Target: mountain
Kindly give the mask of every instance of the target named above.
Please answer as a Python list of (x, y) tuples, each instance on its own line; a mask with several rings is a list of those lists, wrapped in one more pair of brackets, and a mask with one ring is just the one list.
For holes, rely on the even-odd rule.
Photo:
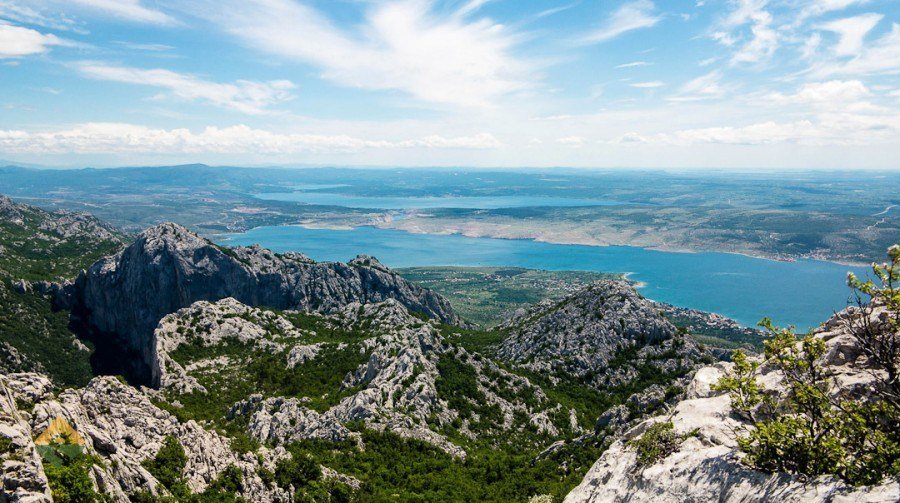
[[(484, 333), (471, 330), (440, 296), (401, 279), (370, 257), (359, 257), (348, 264), (318, 264), (299, 254), (276, 254), (257, 247), (232, 249), (217, 246), (181, 227), (167, 223), (147, 230), (119, 252), (100, 259), (72, 281), (49, 283), (50, 276), (29, 277), (16, 288), (47, 304), (46, 293), (97, 350), (93, 358), (95, 372), (105, 373), (104, 360), (115, 357), (121, 369), (143, 368), (152, 387), (133, 387), (111, 376), (96, 376), (85, 385), (61, 391), (41, 373), (8, 373), (0, 379), (9, 407), (9, 445), (0, 445), (6, 479), (19, 481), (3, 494), (9, 501), (47, 501), (48, 490), (58, 500), (63, 490), (105, 495), (114, 501), (144, 501), (170, 497), (186, 501), (241, 497), (250, 501), (327, 500), (348, 493), (378, 501), (400, 494), (403, 500), (458, 501), (476, 497), (487, 501), (518, 500), (543, 494), (561, 498), (581, 479), (612, 433), (678, 397), (678, 375), (663, 372), (644, 382), (640, 372), (626, 382), (607, 384), (551, 374), (550, 370), (468, 348), (478, 338), (496, 340), (529, 330), (526, 320), (512, 321), (502, 330)], [(568, 303), (594, 303), (612, 317), (636, 293), (616, 283), (629, 296), (596, 303), (603, 285), (575, 293)], [(659, 342), (650, 332), (643, 337), (636, 331), (627, 337), (606, 333), (610, 347), (630, 348), (640, 340)], [(628, 409), (595, 432), (595, 421), (610, 405)], [(556, 316), (557, 329), (578, 325), (579, 310)], [(667, 324), (660, 345), (679, 337)], [(619, 358), (643, 369), (639, 355)], [(63, 443), (36, 444), (32, 439), (57, 438)], [(81, 480), (82, 485), (61, 486), (61, 480)]]
[(558, 301), (545, 301), (518, 311), (501, 326), (509, 332), (496, 351), (496, 356), (533, 371), (553, 375), (573, 376), (591, 386), (602, 388), (627, 382), (637, 377), (639, 367), (649, 367), (660, 373), (685, 374), (705, 356), (703, 351), (664, 317), (659, 305), (644, 298), (627, 282), (616, 280), (600, 280)]
[(218, 246), (178, 225), (167, 223), (143, 231), (132, 244), (115, 255), (101, 259), (80, 274), (74, 282), (60, 289), (56, 302), (57, 306), (71, 310), (97, 345), (114, 346), (136, 355), (124, 371), (139, 382), (158, 385), (158, 369), (151, 364), (154, 351), (153, 330), (162, 317), (199, 300), (213, 301), (229, 297), (250, 305), (281, 309), (333, 311), (353, 302), (367, 303), (395, 299), (412, 310), (447, 323), (462, 323), (447, 301), (437, 294), (406, 281), (370, 257), (360, 256), (348, 263), (317, 263), (301, 254), (293, 253), (280, 254), (258, 247), (229, 248)]
[[(489, 501), (519, 499), (545, 491), (561, 496), (575, 483), (600, 452), (599, 439), (590, 439), (590, 425), (581, 425), (574, 409), (531, 380), (447, 340), (458, 329), (413, 313), (395, 299), (369, 304), (352, 303), (331, 313), (274, 310), (248, 306), (230, 297), (215, 302), (199, 301), (162, 318), (154, 332), (154, 358), (159, 367), (159, 389), (134, 388), (112, 377), (95, 377), (86, 387), (53, 394), (51, 382), (38, 374), (8, 374), (0, 382), (12, 399), (11, 416), (21, 434), (1, 457), (32, 462), (3, 462), (9, 478), (26, 480), (36, 502), (57, 477), (52, 467), (53, 447), (34, 446), (30, 440), (55, 424), (65, 424), (86, 440), (80, 449), (96, 490), (122, 502), (147, 494), (162, 497), (183, 490), (152, 468), (171, 456), (166, 443), (179, 445), (187, 461), (176, 472), (194, 498), (218, 489), (221, 479), (239, 471), (241, 481), (231, 493), (251, 501), (291, 501), (297, 495), (323, 490), (332, 495), (346, 486), (377, 502), (399, 491), (407, 499), (459, 501), (480, 493)], [(313, 480), (265, 482), (279, 467), (309, 459), (316, 468)], [(23, 453), (38, 450), (39, 468)]]

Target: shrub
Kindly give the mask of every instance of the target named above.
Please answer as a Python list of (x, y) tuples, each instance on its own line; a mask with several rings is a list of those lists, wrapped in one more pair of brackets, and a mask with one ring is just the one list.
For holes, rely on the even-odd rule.
[(726, 391), (731, 399), (732, 409), (747, 419), (754, 419), (754, 410), (764, 400), (759, 384), (753, 376), (759, 365), (758, 361), (750, 361), (743, 350), (736, 350), (732, 355), (732, 361), (734, 365), (732, 372), (721, 379), (710, 388), (715, 391)]
[(290, 458), (286, 458), (278, 461), (275, 471), (275, 481), (278, 486), (285, 489), (293, 486), (296, 490), (305, 487), (321, 477), (321, 468), (314, 460), (307, 456), (301, 455), (295, 455)]
[(96, 460), (85, 454), (82, 446), (71, 444), (57, 444), (55, 445), (39, 446), (39, 451), (54, 501), (60, 503), (90, 503), (104, 501), (106, 500), (95, 492), (93, 482), (90, 476), (90, 469)]
[(191, 497), (191, 492), (184, 480), (183, 473), (187, 462), (187, 458), (183, 448), (178, 439), (172, 436), (166, 436), (163, 445), (153, 459), (145, 460), (142, 464), (165, 488), (169, 490), (178, 501), (186, 501)]
[(630, 441), (628, 445), (636, 450), (638, 467), (643, 467), (652, 465), (676, 451), (686, 436), (675, 434), (673, 422), (669, 421), (654, 423), (639, 437)]
[[(876, 381), (870, 399), (855, 399), (833, 388), (828, 370), (820, 361), (826, 350), (825, 341), (810, 334), (798, 338), (792, 328), (778, 329), (766, 318), (760, 324), (771, 336), (765, 343), (765, 358), (782, 373), (787, 392), (782, 399), (763, 396), (753, 374), (758, 364), (747, 361), (744, 355), (736, 353), (734, 372), (717, 383), (716, 389), (729, 392), (733, 409), (749, 420), (753, 427), (747, 435), (738, 439), (739, 448), (746, 453), (744, 461), (751, 466), (765, 471), (801, 474), (813, 477), (826, 474), (835, 475), (853, 485), (876, 484), (886, 477), (900, 475), (900, 384), (897, 373), (900, 355), (900, 292), (895, 285), (900, 284), (900, 248), (892, 247), (889, 251), (891, 263), (872, 266), (881, 286), (871, 281), (862, 282), (851, 274), (848, 282), (857, 292), (859, 310), (844, 317), (846, 326), (875, 370)], [(883, 309), (883, 315), (877, 316), (875, 309)], [(870, 299), (867, 303), (861, 302), (864, 295)]]

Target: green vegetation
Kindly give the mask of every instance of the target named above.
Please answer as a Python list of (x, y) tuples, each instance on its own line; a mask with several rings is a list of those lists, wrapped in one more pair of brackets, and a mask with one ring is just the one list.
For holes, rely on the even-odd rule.
[(637, 456), (637, 463), (639, 467), (651, 466), (676, 451), (681, 444), (689, 435), (679, 435), (674, 432), (674, 424), (670, 421), (657, 422), (649, 426), (641, 436), (629, 441), (628, 446), (635, 449)]
[(89, 473), (92, 466), (101, 462), (96, 458), (87, 455), (82, 446), (68, 443), (43, 445), (38, 448), (54, 501), (64, 503), (83, 503), (106, 502), (106, 498), (96, 493)]
[(182, 483), (184, 469), (187, 462), (187, 457), (181, 444), (176, 437), (168, 436), (163, 440), (163, 445), (153, 459), (146, 460), (142, 464), (158, 481), (171, 490), (178, 484)]
[(491, 327), (503, 321), (507, 315), (519, 308), (538, 302), (546, 298), (559, 299), (597, 280), (620, 278), (622, 275), (583, 271), (547, 271), (510, 267), (416, 267), (396, 270), (402, 277), (443, 294), (462, 317), (483, 327)]
[[(76, 347), (73, 333), (69, 329), (69, 313), (64, 311), (53, 312), (48, 300), (33, 292), (21, 293), (13, 289), (12, 284), (19, 281), (55, 281), (74, 278), (79, 272), (103, 256), (113, 253), (122, 245), (117, 239), (104, 240), (87, 233), (76, 233), (67, 237), (45, 229), (47, 223), (57, 217), (37, 209), (22, 206), (16, 208), (16, 215), (0, 215), (0, 371), (43, 371), (51, 377), (56, 385), (63, 387), (84, 385), (92, 375), (90, 362), (91, 352)], [(19, 358), (11, 357), (16, 352), (22, 361), (16, 362)]]
[[(778, 329), (767, 319), (760, 323), (772, 336), (765, 343), (765, 358), (783, 374), (787, 393), (783, 398), (762, 394), (753, 374), (756, 367), (741, 356), (733, 373), (720, 381), (716, 388), (729, 392), (734, 410), (750, 420), (752, 427), (746, 435), (738, 439), (739, 447), (746, 453), (745, 462), (760, 470), (801, 474), (813, 477), (828, 474), (836, 475), (850, 484), (861, 485), (875, 484), (887, 477), (900, 475), (900, 385), (897, 381), (897, 367), (900, 361), (900, 246), (889, 249), (890, 263), (874, 266), (874, 273), (881, 283), (863, 282), (851, 275), (848, 283), (860, 293), (859, 311), (845, 320), (845, 326), (875, 369), (871, 398), (857, 398), (835, 389), (831, 376), (821, 360), (826, 351), (825, 341), (811, 334), (798, 338), (792, 329)], [(874, 317), (875, 309), (887, 309), (882, 316)]]
[[(41, 369), (50, 376), (57, 385), (62, 387), (83, 386), (92, 376), (90, 359), (92, 352), (83, 350), (75, 346), (74, 337), (69, 328), (69, 313), (65, 311), (53, 311), (48, 300), (34, 293), (19, 293), (12, 290), (0, 277), (0, 349), (0, 361), (4, 361), (7, 351), (3, 343), (9, 344), (21, 355), (24, 361), (22, 365), (10, 370), (33, 371)], [(92, 343), (85, 341), (85, 345), (90, 348)]]
[(305, 441), (289, 445), (289, 449), (295, 457), (307, 456), (342, 473), (354, 476), (362, 481), (362, 487), (355, 497), (357, 501), (368, 502), (392, 501), (405, 502), (460, 501), (524, 501), (534, 495), (552, 494), (558, 502), (577, 484), (602, 451), (602, 446), (596, 441), (581, 443), (571, 442), (543, 457), (536, 457), (538, 453), (532, 450), (517, 451), (513, 449), (488, 446), (470, 449), (466, 460), (460, 460), (422, 441), (404, 439), (390, 432), (377, 432), (350, 425), (360, 431), (365, 448), (361, 450), (352, 442)]
[(155, 498), (147, 493), (141, 493), (133, 497), (133, 501), (141, 502), (188, 503), (236, 503), (244, 501), (235, 495), (242, 490), (243, 476), (240, 470), (234, 466), (230, 466), (223, 470), (216, 479), (212, 481), (202, 493), (196, 494), (191, 492), (183, 475), (187, 460), (183, 447), (176, 437), (168, 436), (164, 440), (163, 445), (154, 458), (145, 460), (142, 464), (169, 492), (173, 497)]
[(474, 415), (478, 417), (478, 424), (469, 423), (470, 429), (477, 432), (489, 429), (492, 425), (502, 422), (502, 411), (495, 405), (488, 405), (486, 396), (478, 387), (477, 375), (473, 367), (464, 363), (449, 355), (441, 355), (437, 365), (439, 376), (435, 383), (439, 398), (446, 400), (451, 408), (457, 411), (463, 420), (470, 420)]

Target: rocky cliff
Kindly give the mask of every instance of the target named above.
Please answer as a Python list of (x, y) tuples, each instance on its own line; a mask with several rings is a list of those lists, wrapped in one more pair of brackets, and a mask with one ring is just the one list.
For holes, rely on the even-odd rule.
[[(734, 366), (729, 363), (720, 363), (697, 371), (686, 390), (684, 399), (664, 415), (652, 418), (635, 425), (614, 442), (590, 470), (582, 482), (565, 499), (565, 503), (602, 502), (704, 503), (711, 501), (746, 502), (786, 501), (793, 502), (900, 502), (900, 483), (895, 479), (870, 487), (852, 487), (834, 477), (823, 476), (811, 480), (803, 476), (780, 473), (766, 473), (753, 469), (742, 463), (737, 438), (752, 427), (732, 412), (729, 396), (710, 388)], [(869, 393), (873, 379), (872, 367), (841, 319), (849, 314), (845, 312), (837, 315), (819, 329), (816, 335), (826, 341), (827, 349), (822, 362), (835, 381), (834, 393)], [(674, 433), (682, 439), (675, 451), (649, 466), (639, 465), (637, 453), (628, 443), (641, 436), (654, 424), (671, 420)], [(757, 357), (761, 364), (755, 376), (765, 392), (777, 395), (785, 392), (781, 373)]]
[(57, 305), (69, 308), (94, 332), (99, 347), (110, 337), (132, 353), (137, 365), (125, 370), (142, 382), (158, 385), (158, 369), (153, 366), (154, 345), (153, 332), (161, 317), (201, 300), (212, 301), (230, 297), (249, 305), (283, 309), (334, 311), (353, 302), (371, 303), (394, 299), (410, 309), (447, 323), (461, 322), (447, 301), (437, 294), (404, 280), (370, 257), (360, 257), (348, 263), (316, 263), (301, 254), (291, 253), (279, 254), (257, 247), (226, 248), (218, 246), (176, 224), (162, 224), (145, 231), (129, 246), (117, 254), (100, 260), (85, 271), (58, 296)]

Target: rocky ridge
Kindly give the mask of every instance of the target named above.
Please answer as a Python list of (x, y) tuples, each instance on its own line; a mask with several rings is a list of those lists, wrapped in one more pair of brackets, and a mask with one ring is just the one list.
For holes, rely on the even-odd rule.
[[(565, 499), (565, 503), (598, 502), (625, 502), (698, 503), (712, 501), (762, 502), (767, 501), (826, 502), (894, 502), (900, 500), (900, 480), (887, 480), (880, 485), (868, 487), (851, 487), (836, 478), (825, 476), (810, 480), (800, 476), (781, 473), (771, 474), (752, 469), (742, 463), (736, 437), (749, 426), (733, 414), (728, 394), (712, 391), (711, 386), (730, 371), (732, 363), (721, 363), (699, 369), (687, 387), (684, 399), (665, 414), (642, 421), (621, 435), (592, 467), (582, 482)], [(828, 349), (822, 361), (834, 376), (836, 384), (834, 392), (867, 393), (874, 378), (866, 358), (846, 328), (842, 318), (853, 315), (851, 311), (843, 311), (817, 329), (816, 335), (825, 340)], [(661, 421), (672, 421), (675, 433), (686, 437), (677, 450), (651, 466), (639, 467), (636, 453), (628, 444), (629, 440), (640, 437), (651, 425)], [(763, 362), (755, 375), (766, 392), (779, 394), (784, 392), (780, 372)]]
[(549, 374), (574, 376), (596, 387), (612, 386), (632, 381), (637, 375), (636, 365), (649, 364), (664, 373), (683, 373), (695, 366), (706, 355), (691, 339), (682, 335), (661, 313), (657, 304), (642, 297), (625, 281), (601, 280), (557, 302), (545, 301), (517, 312), (500, 327), (510, 331), (497, 350), (497, 356), (530, 370)]
[[(232, 298), (213, 303), (199, 302), (164, 318), (156, 331), (157, 358), (161, 366), (161, 394), (174, 402), (185, 393), (205, 393), (208, 386), (222, 373), (243, 375), (242, 356), (218, 354), (214, 348), (229, 340), (281, 356), (272, 363), (302, 374), (308, 366), (345, 351), (358, 355), (359, 363), (345, 374), (329, 393), (341, 398), (315, 408), (311, 403), (317, 396), (285, 396), (257, 393), (229, 407), (228, 419), (246, 422), (248, 434), (260, 441), (277, 445), (310, 438), (338, 441), (357, 437), (344, 424), (361, 420), (369, 429), (390, 431), (404, 437), (425, 441), (457, 457), (465, 457), (465, 450), (438, 431), (452, 427), (471, 439), (486, 432), (474, 433), (475, 425), (497, 433), (526, 427), (519, 418), (525, 417), (529, 428), (557, 436), (561, 424), (568, 422), (569, 411), (551, 403), (541, 390), (526, 379), (503, 370), (491, 361), (446, 343), (435, 324), (412, 315), (395, 299), (373, 304), (351, 304), (330, 316), (316, 316), (320, 323), (363, 334), (359, 340), (317, 342), (314, 330), (299, 329), (281, 315), (241, 304)], [(458, 410), (440, 387), (441, 365), (459, 365), (475, 380), (478, 397), (465, 397), (476, 410), (475, 414)], [(203, 357), (179, 363), (172, 355), (187, 343), (207, 348)], [(496, 413), (489, 423), (477, 411)]]
[(176, 224), (162, 224), (144, 231), (132, 244), (117, 254), (99, 260), (57, 295), (57, 306), (68, 308), (92, 331), (100, 344), (111, 338), (135, 355), (136, 367), (128, 370), (142, 382), (158, 386), (158, 369), (153, 364), (154, 346), (153, 331), (162, 317), (201, 300), (212, 301), (232, 297), (248, 305), (326, 312), (337, 310), (353, 302), (371, 303), (394, 298), (410, 309), (448, 323), (462, 323), (447, 301), (437, 294), (404, 280), (370, 257), (362, 256), (348, 263), (316, 263), (301, 254), (294, 253), (278, 254), (259, 247), (220, 247)]

